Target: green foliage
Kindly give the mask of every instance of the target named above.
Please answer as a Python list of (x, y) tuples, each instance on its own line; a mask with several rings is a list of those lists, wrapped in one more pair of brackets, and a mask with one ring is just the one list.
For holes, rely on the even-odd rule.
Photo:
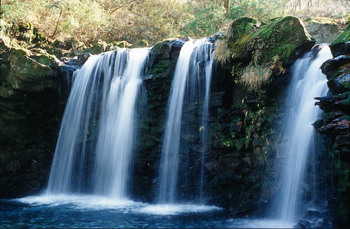
[[(181, 33), (187, 36), (196, 37), (194, 38), (201, 37), (210, 36), (219, 31), (225, 23), (229, 22), (228, 21), (225, 16), (225, 10), (222, 6), (217, 6), (212, 3), (209, 7), (203, 7), (205, 8), (198, 7), (194, 7), (193, 11), (193, 15), (188, 23), (182, 29)], [(192, 4), (188, 7), (191, 8)]]
[[(239, 1), (227, 0), (150, 0), (3, 0), (1, 7), (2, 18), (9, 22), (30, 22), (52, 40), (58, 39), (62, 41), (69, 39), (74, 39), (87, 44), (93, 44), (100, 39), (108, 42), (125, 40), (130, 43), (134, 43), (139, 40), (146, 40), (145, 45), (147, 43), (153, 44), (168, 37), (189, 36), (196, 38), (211, 35), (225, 27), (231, 20), (243, 16), (265, 19), (269, 19), (295, 11), (291, 4), (292, 0), (243, 0)], [(345, 4), (342, 10), (347, 9)]]
[(185, 3), (178, 2), (167, 0), (118, 0), (114, 1), (110, 0), (23, 0), (5, 0), (2, 5), (2, 17), (7, 21), (24, 22), (28, 21), (32, 23), (47, 36), (52, 39), (59, 39), (63, 41), (68, 38), (73, 38), (77, 40), (92, 44), (99, 39), (110, 41), (115, 41), (126, 40), (132, 43), (138, 40), (145, 39), (153, 43), (169, 36), (176, 35), (179, 27), (181, 27), (186, 10), (184, 11)]
[(286, 1), (276, 0), (243, 0), (239, 1), (235, 1), (231, 4), (230, 11), (230, 17), (231, 19), (235, 19), (242, 16), (249, 17), (264, 19), (268, 19), (276, 17), (285, 15), (286, 13), (286, 9), (285, 7)]

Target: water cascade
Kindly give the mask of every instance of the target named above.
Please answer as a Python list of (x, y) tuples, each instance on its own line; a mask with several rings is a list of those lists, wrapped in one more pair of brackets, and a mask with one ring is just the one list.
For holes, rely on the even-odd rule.
[(201, 161), (202, 165), (200, 177), (200, 190), (196, 190), (202, 195), (204, 170), (204, 156), (208, 149), (207, 132), (208, 118), (209, 110), (208, 110), (210, 90), (210, 85), (214, 53), (211, 43), (206, 39), (194, 41), (190, 40), (183, 45), (177, 62), (174, 76), (168, 102), (167, 118), (164, 136), (163, 138), (161, 158), (159, 172), (159, 178), (157, 202), (161, 204), (173, 204), (176, 200), (176, 192), (178, 180), (179, 166), (179, 153), (181, 146), (181, 140), (183, 113), (184, 108), (188, 102), (196, 106), (201, 100), (202, 108), (201, 119), (197, 129), (199, 129), (202, 141), (202, 156)]
[[(201, 164), (200, 187), (200, 200), (203, 204), (204, 199), (203, 192), (204, 178), (205, 154), (210, 150), (208, 146), (212, 143), (209, 140), (209, 127), (208, 123), (209, 119), (209, 105), (210, 93), (210, 89), (212, 74), (212, 70), (214, 59), (214, 50), (212, 50), (212, 47), (209, 43), (207, 46), (203, 45), (201, 47), (201, 51), (200, 56), (202, 57), (209, 56), (209, 60), (206, 64), (204, 69), (205, 73), (205, 90), (203, 104), (202, 109), (201, 126), (200, 130), (201, 136)], [(197, 69), (199, 73), (199, 71), (199, 65)], [(208, 45), (211, 47), (208, 49)]]
[(285, 115), (281, 129), (281, 133), (282, 139), (286, 141), (281, 147), (280, 152), (281, 156), (285, 158), (286, 161), (281, 170), (280, 189), (276, 199), (271, 208), (271, 215), (275, 218), (284, 222), (295, 223), (305, 212), (305, 208), (302, 207), (302, 184), (305, 178), (305, 174), (308, 156), (317, 152), (311, 152), (316, 149), (314, 146), (316, 134), (312, 125), (317, 119), (321, 113), (320, 109), (314, 105), (315, 101), (314, 98), (320, 96), (325, 96), (327, 93), (327, 79), (321, 72), (320, 67), (324, 62), (332, 57), (330, 50), (328, 46), (324, 46), (318, 53), (316, 57), (313, 51), (311, 51), (295, 62), (292, 68), (292, 80), (289, 86), (285, 102)]
[(131, 154), (132, 154), (135, 128), (134, 119), (136, 99), (142, 82), (140, 78), (149, 49), (137, 49), (129, 50), (123, 49), (116, 52), (110, 52), (90, 57), (80, 71), (75, 72), (75, 78), (69, 99), (67, 103), (61, 126), (52, 167), (47, 192), (55, 194), (86, 193), (121, 199), (127, 197), (128, 178)]

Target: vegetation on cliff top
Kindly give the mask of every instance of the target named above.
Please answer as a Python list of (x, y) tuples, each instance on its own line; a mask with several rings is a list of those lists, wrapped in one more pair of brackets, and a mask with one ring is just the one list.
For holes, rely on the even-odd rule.
[(350, 2), (339, 0), (282, 0), (246, 0), (240, 1), (224, 0), (117, 0), (41, 0), (3, 0), (1, 7), (1, 16), (5, 21), (24, 22), (30, 22), (50, 39), (58, 39), (62, 41), (71, 39), (88, 44), (94, 44), (100, 39), (108, 42), (125, 40), (131, 44), (144, 39), (153, 44), (168, 37), (189, 36), (196, 38), (211, 35), (227, 25), (233, 19), (244, 16), (267, 19), (290, 14), (299, 16), (329, 16), (339, 18), (345, 17), (350, 8)]
[(277, 18), (267, 23), (250, 18), (244, 17), (233, 21), (224, 37), (217, 44), (216, 60), (222, 64), (233, 63), (232, 74), (236, 77), (240, 77), (241, 83), (255, 90), (259, 89), (264, 85), (268, 84), (272, 75), (281, 75), (286, 72), (284, 68), (290, 66), (302, 51), (313, 46), (314, 42), (303, 26), (301, 21), (297, 17), (287, 16), (288, 17)]

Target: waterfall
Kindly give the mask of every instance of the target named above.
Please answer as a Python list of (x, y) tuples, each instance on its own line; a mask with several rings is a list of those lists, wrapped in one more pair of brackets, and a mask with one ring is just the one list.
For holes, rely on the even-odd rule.
[[(175, 203), (179, 169), (179, 155), (181, 139), (183, 110), (184, 106), (184, 101), (193, 105), (198, 104), (198, 100), (205, 100), (202, 108), (203, 112), (201, 116), (201, 123), (198, 123), (198, 128), (201, 132), (202, 140), (203, 144), (208, 144), (208, 141), (204, 140), (207, 135), (207, 130), (204, 130), (207, 126), (210, 85), (214, 53), (212, 48), (212, 44), (206, 39), (202, 39), (195, 42), (191, 40), (185, 43), (182, 48), (177, 62), (168, 102), (167, 118), (163, 140), (159, 172), (158, 194), (157, 199), (158, 203), (165, 203), (170, 204)], [(204, 155), (209, 147), (203, 146), (202, 155), (201, 183), (203, 182), (204, 170)], [(199, 85), (203, 80), (203, 72), (204, 74), (204, 87)], [(203, 184), (198, 192), (202, 193)]]
[(201, 126), (200, 130), (201, 136), (201, 164), (200, 187), (200, 201), (203, 202), (204, 200), (203, 192), (204, 180), (205, 172), (204, 174), (205, 162), (205, 154), (208, 153), (211, 142), (209, 140), (209, 127), (208, 123), (209, 119), (209, 105), (210, 93), (210, 89), (212, 74), (212, 70), (214, 59), (214, 50), (212, 50), (211, 45), (209, 49), (207, 48), (208, 44), (206, 45), (202, 45), (201, 48), (201, 56), (209, 56), (209, 60), (206, 64), (204, 69), (205, 71), (205, 89), (203, 105), (203, 109), (201, 119)]
[(316, 136), (312, 123), (320, 116), (321, 111), (315, 104), (314, 98), (320, 96), (325, 96), (327, 93), (327, 79), (321, 72), (320, 67), (324, 62), (332, 57), (330, 50), (328, 46), (324, 46), (315, 57), (314, 50), (306, 54), (292, 65), (292, 80), (289, 86), (285, 102), (285, 115), (280, 133), (283, 141), (279, 151), (282, 157), (285, 157), (285, 163), (281, 167), (280, 189), (276, 199), (271, 208), (271, 213), (273, 217), (282, 221), (293, 223), (305, 213), (302, 206), (302, 187), (304, 180), (308, 156), (313, 154), (314, 147)]
[(73, 86), (65, 109), (50, 175), (47, 193), (59, 194), (80, 193), (88, 193), (116, 198), (127, 198), (127, 192), (131, 154), (133, 150), (135, 131), (134, 117), (136, 100), (140, 86), (142, 82), (140, 78), (146, 58), (148, 54), (148, 49), (136, 49), (130, 50), (122, 49), (116, 52), (110, 52), (90, 57), (84, 65), (81, 70), (75, 72)]

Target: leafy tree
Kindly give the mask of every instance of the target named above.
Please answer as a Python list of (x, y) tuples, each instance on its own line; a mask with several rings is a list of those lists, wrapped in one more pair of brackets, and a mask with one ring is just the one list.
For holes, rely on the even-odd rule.
[(220, 30), (228, 21), (225, 15), (226, 13), (225, 8), (219, 5), (211, 4), (207, 6), (200, 6), (190, 3), (192, 10), (192, 16), (189, 17), (190, 21), (182, 28), (181, 33), (184, 35), (194, 37), (196, 38), (201, 37), (209, 36)]
[(332, 16), (343, 17), (350, 9), (350, 1), (342, 0), (3, 0), (1, 6), (1, 17), (7, 21), (24, 22), (30, 22), (52, 40), (57, 39), (63, 40), (72, 39), (86, 43), (94, 43), (100, 39), (107, 41), (118, 41), (125, 40), (131, 43), (144, 39), (152, 44), (167, 37), (184, 36), (190, 36), (196, 38), (212, 35), (228, 24), (230, 20), (238, 17), (245, 16), (267, 19), (283, 15), (287, 13), (299, 16), (310, 15)]

